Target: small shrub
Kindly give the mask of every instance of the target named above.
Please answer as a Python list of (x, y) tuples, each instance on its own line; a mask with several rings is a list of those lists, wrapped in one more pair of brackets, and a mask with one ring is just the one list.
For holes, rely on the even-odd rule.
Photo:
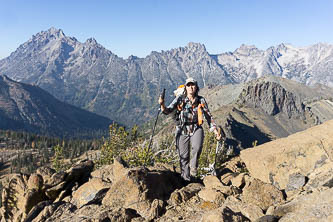
[(101, 148), (101, 155), (100, 159), (97, 164), (99, 166), (113, 163), (113, 161), (114, 157), (119, 156), (121, 152), (125, 150), (128, 146), (129, 145), (129, 141), (128, 137), (129, 133), (125, 131), (124, 127), (118, 127), (118, 125), (114, 123), (114, 124), (110, 125), (109, 130), (109, 139), (105, 140)]
[(56, 171), (57, 172), (64, 170), (66, 167), (64, 161), (64, 151), (62, 146), (58, 145), (57, 145), (53, 147), (54, 151), (54, 155), (52, 159), (52, 166)]
[(149, 149), (148, 145), (142, 145), (144, 146), (135, 147), (126, 149), (126, 151), (122, 152), (121, 156), (131, 167), (138, 166), (144, 166), (153, 165), (154, 161), (154, 156), (153, 152)]

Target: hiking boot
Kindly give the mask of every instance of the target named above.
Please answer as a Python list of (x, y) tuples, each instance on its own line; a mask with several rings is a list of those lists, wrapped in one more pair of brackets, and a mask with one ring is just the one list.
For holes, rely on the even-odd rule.
[(190, 172), (190, 176), (193, 177), (197, 177), (197, 169), (192, 169), (191, 167)]

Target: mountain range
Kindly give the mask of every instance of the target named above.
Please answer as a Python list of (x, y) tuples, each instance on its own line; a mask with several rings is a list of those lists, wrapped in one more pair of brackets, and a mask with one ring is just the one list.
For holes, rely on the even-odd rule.
[(211, 87), (219, 85), (234, 84), (246, 82), (268, 75), (272, 75), (292, 79), (307, 85), (315, 85), (319, 83), (329, 86), (333, 86), (333, 45), (321, 43), (301, 48), (286, 44), (281, 44), (276, 47), (271, 47), (266, 50), (261, 50), (253, 46), (243, 45), (234, 51), (213, 55), (209, 54), (203, 44), (190, 42), (187, 46), (159, 52), (154, 51), (143, 59), (133, 56), (124, 59), (119, 57), (99, 44), (95, 39), (91, 38), (82, 43), (73, 37), (67, 37), (61, 29), (51, 28), (36, 34), (29, 40), (21, 45), (7, 58), (0, 60), (0, 75), (5, 75), (17, 81), (36, 85), (47, 91), (60, 100), (118, 121), (123, 124), (128, 125), (139, 124), (151, 118), (156, 113), (158, 96), (163, 88), (167, 88), (168, 100), (172, 98), (171, 92), (189, 76), (196, 78), (200, 87)]
[(109, 125), (112, 121), (109, 119), (65, 103), (58, 100), (44, 90), (39, 87), (13, 81), (6, 76), (0, 76), (0, 129), (26, 131), (47, 135), (63, 137), (70, 137), (77, 136), (92, 137), (92, 134), (97, 135), (99, 132), (99, 136), (107, 131)]

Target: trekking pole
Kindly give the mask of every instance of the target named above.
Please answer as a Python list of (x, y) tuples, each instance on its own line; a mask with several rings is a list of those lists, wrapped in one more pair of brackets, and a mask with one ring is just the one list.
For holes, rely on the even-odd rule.
[[(152, 133), (148, 147), (148, 151), (149, 153), (152, 144), (152, 140), (154, 135), (154, 133), (158, 119), (158, 117), (161, 111), (161, 108), (159, 108), (158, 111), (154, 125), (152, 131)], [(165, 89), (163, 89), (162, 94), (160, 96), (164, 101), (165, 93)]]
[[(217, 156), (219, 152), (222, 145), (224, 146), (223, 142), (222, 144), (223, 139), (222, 139), (225, 135), (223, 131), (221, 126), (218, 127), (218, 132), (221, 136), (221, 137), (218, 141), (217, 139), (217, 143), (215, 153), (215, 159), (213, 164), (212, 175), (216, 176), (217, 174), (216, 170), (216, 166)], [(223, 146), (222, 149), (224, 148)]]

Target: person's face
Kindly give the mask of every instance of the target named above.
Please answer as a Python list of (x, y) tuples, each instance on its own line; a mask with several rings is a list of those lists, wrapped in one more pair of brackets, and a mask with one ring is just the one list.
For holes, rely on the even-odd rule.
[(188, 83), (186, 86), (186, 90), (188, 94), (194, 95), (196, 91), (196, 85), (193, 83)]

